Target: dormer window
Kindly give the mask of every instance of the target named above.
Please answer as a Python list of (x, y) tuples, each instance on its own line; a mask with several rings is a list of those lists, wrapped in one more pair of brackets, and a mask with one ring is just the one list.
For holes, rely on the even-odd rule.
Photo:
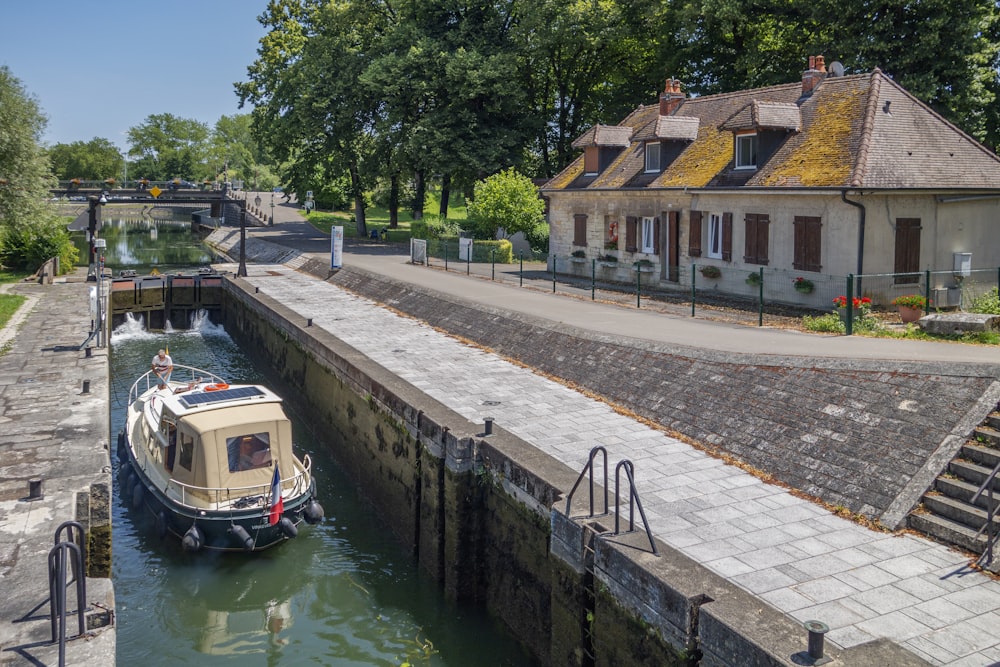
[(755, 132), (751, 134), (738, 134), (735, 138), (735, 167), (738, 169), (755, 169), (757, 166), (758, 142), (758, 136)]
[(660, 172), (660, 167), (661, 146), (660, 142), (649, 142), (645, 144), (645, 172)]
[(599, 168), (599, 148), (596, 146), (589, 146), (585, 148), (584, 157), (584, 174), (589, 176), (598, 174)]

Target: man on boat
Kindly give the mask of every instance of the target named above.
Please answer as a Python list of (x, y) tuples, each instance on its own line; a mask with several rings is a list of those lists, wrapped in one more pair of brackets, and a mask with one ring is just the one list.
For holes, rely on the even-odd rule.
[(173, 369), (173, 365), (171, 357), (167, 355), (164, 349), (160, 349), (157, 354), (153, 357), (151, 366), (153, 371), (160, 380), (159, 388), (162, 389), (166, 387)]

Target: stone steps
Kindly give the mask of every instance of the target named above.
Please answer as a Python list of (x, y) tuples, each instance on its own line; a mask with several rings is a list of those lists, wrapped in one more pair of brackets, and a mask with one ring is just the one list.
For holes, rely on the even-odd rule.
[[(986, 531), (977, 535), (987, 521), (987, 508), (992, 504), (995, 511), (1000, 504), (1000, 474), (991, 484), (994, 496), (992, 503), (986, 492), (973, 505), (970, 501), (1000, 461), (1000, 405), (973, 433), (968, 441), (935, 482), (932, 488), (923, 496), (920, 509), (911, 513), (907, 522), (909, 527), (936, 539), (981, 555), (987, 548)], [(1000, 516), (993, 516), (994, 534), (1000, 534)], [(1000, 566), (1000, 558), (995, 558), (990, 570)]]

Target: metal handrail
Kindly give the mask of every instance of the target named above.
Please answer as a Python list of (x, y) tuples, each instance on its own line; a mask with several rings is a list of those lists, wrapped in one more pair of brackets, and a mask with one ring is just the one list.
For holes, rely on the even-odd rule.
[[(210, 496), (225, 493), (231, 502), (233, 494), (244, 494), (239, 497), (254, 495), (253, 490), (260, 491), (256, 495), (267, 496), (271, 488), (271, 484), (258, 484), (242, 487), (203, 487), (186, 484), (171, 478), (168, 482), (167, 490), (172, 486), (180, 489), (180, 499), (179, 504), (185, 507), (193, 509), (204, 509), (203, 507), (188, 504), (186, 497), (188, 493), (200, 492)], [(300, 478), (308, 479), (311, 474), (311, 457), (306, 453), (301, 461), (301, 469), (292, 476), (283, 478), (279, 481), (283, 488), (286, 482), (293, 481), (296, 487)], [(222, 501), (217, 498), (213, 501), (215, 505), (212, 509), (219, 509)]]
[(603, 455), (604, 471), (604, 512), (601, 514), (607, 514), (609, 509), (608, 490), (608, 479), (607, 450), (602, 446), (596, 446), (590, 450), (588, 461), (572, 488), (567, 497), (566, 512), (568, 517), (571, 513), (571, 509), (573, 496), (585, 476), (589, 471), (589, 517), (594, 517), (594, 478), (593, 465), (595, 456), (599, 452)]
[(77, 612), (78, 620), (78, 635), (82, 636), (85, 632), (86, 578), (83, 574), (81, 550), (79, 546), (71, 542), (60, 542), (50, 550), (48, 558), (50, 620), (53, 643), (59, 642), (59, 663), (60, 667), (66, 664), (65, 657), (67, 613), (66, 605), (67, 571), (67, 557), (73, 557), (74, 569), (82, 574), (76, 578)]
[(987, 542), (985, 552), (976, 560), (978, 564), (987, 566), (993, 562), (993, 548), (1000, 535), (995, 534), (993, 522), (996, 505), (993, 498), (993, 482), (1000, 471), (1000, 463), (999, 461), (992, 471), (970, 500), (970, 504), (975, 505), (985, 490), (988, 495), (986, 511), (987, 516), (984, 526), (978, 530), (974, 538), (978, 538), (985, 530), (987, 534)]
[[(188, 366), (175, 364), (171, 376), (171, 381), (177, 382), (175, 375), (187, 373), (187, 380), (180, 380), (181, 383), (202, 382), (226, 384), (225, 380), (218, 376), (207, 371)], [(135, 381), (130, 389), (128, 402), (130, 405), (135, 402), (139, 395), (149, 390), (152, 386), (162, 384), (155, 372), (151, 369)], [(139, 388), (144, 383), (145, 389)]]
[(620, 535), (620, 504), (621, 500), (620, 485), (620, 474), (623, 469), (629, 483), (629, 525), (628, 532), (634, 531), (634, 510), (637, 506), (653, 554), (659, 556), (658, 551), (640, 500), (634, 479), (634, 465), (630, 460), (624, 459), (617, 464), (615, 472), (615, 486), (616, 506), (614, 535)]

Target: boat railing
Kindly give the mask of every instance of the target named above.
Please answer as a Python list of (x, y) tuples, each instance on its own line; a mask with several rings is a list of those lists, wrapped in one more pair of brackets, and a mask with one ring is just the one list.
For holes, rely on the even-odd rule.
[[(179, 365), (174, 365), (170, 379), (171, 383), (189, 384), (206, 382), (224, 384), (225, 380), (211, 372), (189, 366)], [(129, 404), (133, 403), (140, 395), (154, 386), (161, 384), (159, 376), (151, 369), (134, 382), (129, 393)]]
[[(180, 496), (179, 502), (183, 505), (195, 509), (206, 509), (201, 505), (192, 505), (189, 497), (195, 497), (204, 501), (207, 495), (208, 502), (215, 505), (209, 509), (218, 510), (223, 503), (237, 501), (244, 498), (250, 498), (261, 497), (260, 501), (246, 506), (265, 505), (270, 503), (271, 483), (239, 487), (203, 487), (186, 484), (171, 478), (168, 483), (168, 493), (173, 486)], [(281, 485), (283, 489), (291, 481), (293, 488), (299, 488), (300, 483), (304, 483), (307, 488), (311, 474), (311, 458), (307, 453), (301, 461), (301, 466), (293, 476), (281, 478)]]

